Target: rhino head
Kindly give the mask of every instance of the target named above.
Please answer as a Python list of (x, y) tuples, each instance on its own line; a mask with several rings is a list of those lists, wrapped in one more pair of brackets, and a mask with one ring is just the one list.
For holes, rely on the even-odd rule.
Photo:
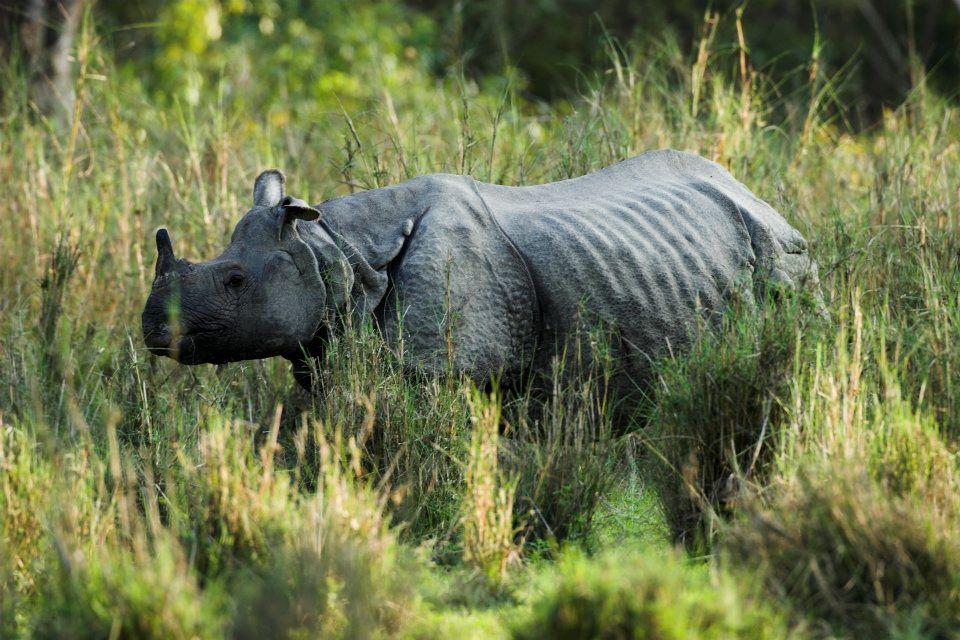
[(168, 356), (184, 364), (219, 363), (278, 356), (301, 363), (348, 303), (354, 274), (344, 254), (323, 224), (301, 224), (298, 229), (298, 221), (317, 221), (321, 213), (303, 201), (284, 195), (284, 180), (281, 172), (273, 170), (262, 173), (255, 181), (252, 208), (237, 224), (228, 247), (220, 256), (207, 262), (193, 263), (175, 257), (169, 234), (162, 227), (156, 234), (158, 254), (155, 279), (141, 318), (145, 344), (153, 354)]

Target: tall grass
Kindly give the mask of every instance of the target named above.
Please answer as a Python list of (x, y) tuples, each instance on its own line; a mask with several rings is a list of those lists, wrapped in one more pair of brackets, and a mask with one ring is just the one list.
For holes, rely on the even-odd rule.
[[(830, 79), (811, 65), (809, 91), (785, 97), (749, 56), (750, 25), (741, 23), (737, 43), (719, 43), (709, 15), (701, 44), (689, 57), (672, 40), (611, 46), (610, 71), (591, 78), (579, 100), (551, 105), (532, 104), (510, 83), (451, 79), (413, 83), (401, 92), (367, 68), (368, 95), (333, 113), (318, 101), (283, 110), (282, 124), (239, 97), (223, 99), (230, 77), (210, 79), (199, 102), (171, 100), (164, 109), (121, 68), (88, 23), (81, 38), (84, 75), (66, 134), (34, 113), (18, 72), (6, 69), (0, 130), (0, 587), (0, 634), (52, 636), (222, 637), (228, 635), (371, 637), (459, 630), (488, 614), (484, 631), (506, 633), (503, 617), (527, 619), (522, 634), (604, 632), (598, 611), (625, 633), (664, 628), (674, 634), (767, 635), (881, 632), (944, 635), (956, 626), (956, 450), (960, 436), (958, 215), (960, 211), (960, 109), (921, 86), (871, 130), (853, 135), (830, 110)], [(402, 359), (370, 326), (352, 327), (333, 340), (317, 374), (324, 393), (308, 397), (293, 384), (285, 362), (276, 360), (190, 368), (153, 358), (141, 347), (137, 317), (151, 279), (150, 233), (160, 224), (170, 228), (179, 254), (195, 259), (214, 256), (245, 209), (253, 178), (265, 166), (286, 167), (290, 191), (312, 201), (433, 171), (471, 172), (479, 179), (524, 185), (575, 176), (648, 149), (668, 146), (698, 152), (726, 166), (803, 232), (821, 269), (829, 322), (784, 303), (753, 315), (747, 310), (660, 367), (642, 423), (623, 420), (605, 393), (608, 367), (564, 376), (576, 353), (562, 361), (548, 388), (494, 402), (457, 377), (405, 376)], [(556, 591), (542, 586), (564, 544), (584, 541), (612, 486), (637, 487), (652, 479), (675, 538), (702, 541), (708, 567), (613, 556), (561, 565)], [(472, 563), (498, 578), (496, 593), (435, 597), (457, 588)], [(766, 604), (728, 585), (755, 580), (772, 596)], [(631, 459), (626, 442), (650, 443)], [(619, 499), (646, 504), (628, 488)]]
[(336, 425), (363, 453), (357, 461), (364, 475), (391, 493), (391, 511), (404, 526), (400, 536), (415, 541), (431, 538), (438, 543), (437, 554), (445, 555), (458, 531), (464, 472), (469, 450), (471, 428), (469, 387), (436, 379), (417, 379), (405, 376), (400, 358), (385, 345), (373, 327), (369, 325), (347, 329), (345, 335), (332, 339), (319, 380), (325, 393), (309, 401), (328, 424)]
[[(882, 325), (871, 330), (864, 320), (859, 292), (854, 291), (849, 310), (841, 314), (833, 348), (822, 355), (809, 371), (796, 375), (792, 419), (785, 427), (768, 491), (749, 500), (746, 519), (735, 526), (723, 544), (737, 562), (757, 566), (775, 596), (797, 603), (798, 610), (819, 620), (825, 631), (838, 628), (854, 634), (913, 634), (947, 638), (957, 629), (960, 591), (960, 548), (956, 534), (958, 472), (955, 448), (935, 422), (905, 401), (894, 370), (886, 355)], [(878, 358), (870, 367), (868, 357), (872, 352)]]
[(547, 541), (582, 540), (589, 532), (601, 498), (613, 485), (622, 456), (621, 436), (630, 426), (633, 412), (616, 412), (617, 399), (612, 389), (616, 367), (611, 358), (609, 338), (604, 331), (596, 330), (573, 336), (561, 356), (555, 357), (546, 387), (532, 401), (516, 402), (512, 404), (501, 452), (507, 466), (518, 478), (516, 516), (524, 539), (530, 542)]
[(509, 564), (517, 560), (518, 554), (514, 540), (513, 509), (516, 492), (516, 478), (510, 478), (500, 470), (498, 446), (500, 423), (500, 407), (496, 397), (485, 399), (479, 392), (470, 398), (473, 427), (469, 454), (465, 476), (462, 523), (463, 533), (464, 561), (480, 570), (491, 580), (502, 580), (506, 574)]

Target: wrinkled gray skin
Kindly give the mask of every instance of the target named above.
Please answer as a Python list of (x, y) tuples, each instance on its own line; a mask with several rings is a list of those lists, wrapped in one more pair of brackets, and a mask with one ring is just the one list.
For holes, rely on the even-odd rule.
[(499, 375), (507, 383), (532, 370), (544, 370), (566, 338), (582, 324), (602, 323), (614, 333), (618, 357), (628, 378), (643, 379), (654, 357), (683, 348), (698, 317), (718, 317), (734, 296), (751, 303), (773, 282), (782, 287), (806, 287), (819, 296), (816, 266), (808, 256), (805, 240), (780, 215), (718, 165), (692, 154), (657, 150), (582, 177), (534, 187), (509, 187), (479, 183), (467, 176), (435, 174), (325, 202), (314, 208), (284, 194), (281, 173), (266, 171), (255, 182), (253, 207), (240, 221), (224, 254), (208, 263), (192, 264), (175, 258), (166, 230), (158, 231), (157, 276), (142, 317), (145, 342), (151, 351), (190, 364), (217, 363), (275, 356), (291, 359), (298, 382), (309, 385), (308, 359), (322, 353), (325, 336), (351, 313), (356, 320), (372, 314), (385, 336), (396, 343), (402, 331), (405, 363), (417, 369), (442, 370), (450, 364), (481, 382)]

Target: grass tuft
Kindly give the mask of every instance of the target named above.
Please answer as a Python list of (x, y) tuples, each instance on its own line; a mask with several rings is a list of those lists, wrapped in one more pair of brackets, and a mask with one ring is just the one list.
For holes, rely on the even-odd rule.
[(216, 589), (201, 590), (184, 557), (175, 543), (167, 540), (155, 540), (149, 544), (143, 538), (135, 548), (129, 550), (85, 548), (64, 542), (58, 547), (58, 559), (41, 586), (42, 599), (31, 628), (30, 637), (71, 640), (117, 637), (188, 640), (195, 638), (213, 638), (219, 636), (222, 619)]
[(231, 592), (234, 598), (233, 614), (228, 625), (228, 636), (237, 640), (271, 638), (353, 638), (390, 637), (396, 634), (411, 611), (411, 594), (401, 580), (407, 575), (399, 571), (385, 574), (370, 570), (376, 560), (355, 543), (328, 545), (321, 553), (311, 547), (281, 548), (265, 563), (242, 569), (231, 582)]
[(477, 391), (470, 398), (473, 427), (465, 477), (465, 494), (462, 503), (463, 551), (464, 561), (479, 570), (495, 585), (503, 580), (509, 566), (519, 560), (519, 553), (514, 540), (513, 513), (517, 479), (506, 476), (500, 469), (498, 459), (498, 444), (500, 425), (500, 405), (495, 394), (488, 397)]

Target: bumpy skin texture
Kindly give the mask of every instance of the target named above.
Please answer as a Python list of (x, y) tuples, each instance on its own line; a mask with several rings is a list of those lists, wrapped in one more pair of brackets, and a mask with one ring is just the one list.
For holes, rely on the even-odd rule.
[(468, 176), (436, 174), (328, 201), (314, 207), (283, 194), (283, 176), (274, 170), (262, 173), (254, 188), (253, 207), (241, 220), (225, 253), (210, 262), (194, 264), (175, 258), (166, 230), (158, 232), (157, 278), (143, 314), (144, 339), (152, 351), (187, 363), (222, 362), (279, 355), (292, 360), (299, 383), (309, 384), (308, 359), (323, 352), (323, 337), (351, 314), (357, 320), (373, 315), (384, 334), (402, 348), (407, 365), (438, 372), (452, 366), (482, 382), (497, 374), (507, 384), (529, 371), (543, 371), (577, 329), (601, 326), (610, 331), (626, 380), (643, 379), (655, 357), (683, 348), (699, 316), (715, 321), (735, 296), (749, 305), (771, 285), (806, 288), (819, 297), (817, 270), (799, 233), (719, 165), (687, 153), (657, 150), (586, 176), (542, 186), (508, 187), (479, 183)]
[(324, 222), (350, 242), (352, 249), (363, 256), (373, 268), (386, 275), (387, 286), (373, 310), (386, 336), (394, 341), (402, 335), (406, 357), (412, 366), (439, 371), (450, 365), (482, 380), (493, 374), (514, 369), (524, 355), (531, 351), (537, 330), (538, 303), (535, 289), (524, 259), (484, 205), (476, 184), (470, 177), (449, 175), (428, 175), (394, 186), (329, 201), (319, 205)]
[[(319, 206), (324, 222), (349, 240), (377, 268), (388, 273), (391, 286), (375, 312), (387, 336), (396, 336), (401, 324), (409, 362), (436, 370), (450, 364), (482, 380), (496, 373), (511, 376), (530, 366), (543, 368), (579, 322), (587, 328), (601, 323), (616, 333), (628, 373), (642, 377), (655, 357), (685, 345), (698, 314), (717, 317), (734, 294), (749, 302), (762, 295), (769, 279), (787, 287), (806, 286), (818, 293), (816, 265), (808, 258), (805, 240), (781, 216), (718, 165), (693, 154), (659, 150), (636, 157), (583, 177), (534, 187), (509, 187), (479, 183), (465, 176), (429, 175), (389, 187), (329, 201)], [(404, 224), (413, 231), (404, 238)]]

